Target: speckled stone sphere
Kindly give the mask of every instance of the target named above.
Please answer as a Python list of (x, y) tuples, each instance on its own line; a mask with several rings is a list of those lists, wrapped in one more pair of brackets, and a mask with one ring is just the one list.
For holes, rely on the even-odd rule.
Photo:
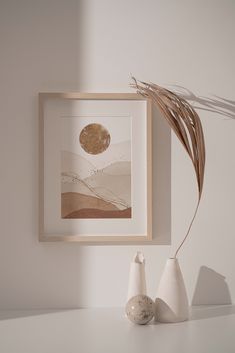
[(145, 295), (138, 295), (133, 297), (127, 302), (125, 310), (128, 319), (135, 324), (138, 324), (143, 325), (148, 323), (154, 316), (154, 307), (155, 305), (151, 298)]

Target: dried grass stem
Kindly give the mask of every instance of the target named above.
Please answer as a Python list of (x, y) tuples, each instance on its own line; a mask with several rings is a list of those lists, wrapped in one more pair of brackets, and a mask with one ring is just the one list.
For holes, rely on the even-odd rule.
[(196, 208), (188, 229), (185, 236), (179, 246), (178, 246), (174, 257), (176, 257), (186, 240), (188, 236), (197, 213), (201, 198), (204, 180), (205, 160), (205, 146), (203, 130), (200, 119), (197, 113), (187, 101), (173, 92), (153, 83), (146, 83), (132, 78), (133, 82), (130, 86), (136, 89), (138, 93), (151, 100), (157, 106), (183, 146), (192, 162), (196, 177), (198, 189), (198, 200)]

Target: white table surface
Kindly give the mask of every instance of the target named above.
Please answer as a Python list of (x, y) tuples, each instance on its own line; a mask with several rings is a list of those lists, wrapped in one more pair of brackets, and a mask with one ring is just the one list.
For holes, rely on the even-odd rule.
[(132, 325), (124, 316), (123, 309), (118, 308), (110, 309), (84, 309), (57, 311), (40, 310), (28, 311), (0, 311), (0, 353), (122, 353), (206, 353), (235, 353), (235, 306), (215, 306), (193, 307), (190, 321), (173, 324), (151, 323), (145, 326)]

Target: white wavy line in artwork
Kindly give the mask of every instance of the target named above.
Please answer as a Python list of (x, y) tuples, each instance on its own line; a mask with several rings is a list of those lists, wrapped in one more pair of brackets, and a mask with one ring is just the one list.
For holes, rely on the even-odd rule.
[[(61, 172), (62, 184), (62, 192), (69, 191), (71, 191), (72, 184), (81, 184), (91, 192), (89, 194), (98, 198), (104, 201), (109, 202), (116, 205), (119, 209), (125, 209), (130, 207), (130, 204), (123, 199), (119, 197), (115, 194), (109, 189), (105, 187), (99, 188), (103, 191), (105, 190), (106, 192), (109, 196), (106, 197), (96, 190), (99, 189), (95, 188), (90, 185), (87, 181), (83, 180), (75, 173), (67, 173), (63, 172), (62, 174)], [(69, 186), (69, 190), (68, 191), (65, 187), (65, 183)], [(87, 193), (88, 192), (83, 192), (87, 194)]]

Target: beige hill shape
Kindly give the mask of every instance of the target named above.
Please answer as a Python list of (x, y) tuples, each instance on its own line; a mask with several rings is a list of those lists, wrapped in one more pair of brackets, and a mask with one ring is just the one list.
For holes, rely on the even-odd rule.
[(61, 189), (62, 193), (69, 192), (75, 192), (90, 196), (97, 196), (107, 201), (112, 203), (121, 210), (131, 206), (131, 177), (130, 173), (131, 169), (131, 162), (118, 162), (111, 165), (96, 173), (90, 177), (83, 180), (80, 180), (79, 176), (73, 173), (62, 173), (62, 182)]
[(80, 179), (86, 178), (86, 177), (90, 175), (91, 171), (96, 169), (96, 168), (93, 164), (89, 162), (84, 158), (79, 155), (78, 154), (67, 151), (61, 151), (61, 172), (72, 173), (74, 173), (78, 175)]
[(81, 179), (83, 179), (90, 176), (93, 171), (101, 169), (113, 164), (117, 162), (123, 161), (123, 162), (131, 160), (131, 145), (130, 141), (126, 141), (119, 143), (110, 145), (108, 149), (104, 152), (98, 155), (94, 156), (88, 156), (89, 162), (84, 156), (68, 151), (61, 151), (61, 172), (72, 172), (78, 174)]
[(127, 175), (131, 175), (131, 162), (129, 161), (120, 161), (111, 164), (105, 167), (102, 171), (104, 174), (113, 175), (120, 175), (118, 176)]
[[(125, 174), (120, 172), (120, 175), (108, 174), (106, 173), (106, 168), (103, 172), (99, 171), (94, 175), (83, 180), (104, 197), (109, 197), (109, 191), (113, 192), (119, 200), (123, 200), (126, 206), (126, 207), (130, 207), (131, 203), (131, 175)], [(121, 164), (118, 161), (117, 164)], [(130, 164), (130, 162), (124, 162)]]

